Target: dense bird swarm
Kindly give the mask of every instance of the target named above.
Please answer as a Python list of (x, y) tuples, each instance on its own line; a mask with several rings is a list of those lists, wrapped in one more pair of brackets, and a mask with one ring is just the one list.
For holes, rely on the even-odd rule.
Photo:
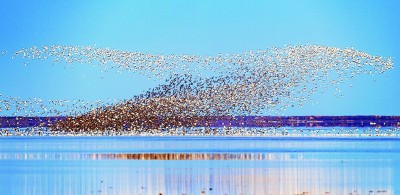
[[(13, 58), (20, 57), (31, 60), (52, 60), (53, 63), (62, 62), (68, 66), (79, 64), (97, 64), (105, 71), (112, 71), (119, 72), (126, 71), (138, 73), (165, 81), (165, 83), (149, 90), (145, 93), (123, 101), (105, 103), (104, 101), (86, 102), (79, 100), (61, 100), (45, 103), (38, 98), (23, 100), (11, 97), (0, 100), (0, 110), (15, 110), (15, 113), (22, 113), (26, 116), (39, 115), (69, 115), (66, 119), (49, 125), (50, 130), (72, 132), (118, 130), (144, 132), (180, 127), (194, 127), (200, 124), (207, 126), (207, 116), (244, 116), (261, 114), (266, 111), (276, 110), (283, 111), (288, 107), (297, 106), (301, 107), (303, 103), (310, 100), (312, 94), (322, 87), (335, 87), (359, 74), (380, 74), (393, 67), (391, 59), (371, 55), (349, 48), (343, 49), (314, 45), (287, 46), (283, 48), (272, 48), (262, 51), (250, 51), (239, 54), (231, 54), (212, 56), (180, 55), (165, 55), (96, 48), (90, 46), (80, 47), (51, 45), (53, 46), (33, 47), (14, 52)], [(64, 108), (58, 110), (56, 106)]]

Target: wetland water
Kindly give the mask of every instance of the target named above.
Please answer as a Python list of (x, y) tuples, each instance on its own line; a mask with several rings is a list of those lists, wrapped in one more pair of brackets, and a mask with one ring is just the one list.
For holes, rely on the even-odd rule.
[(304, 193), (315, 194), (396, 194), (400, 192), (400, 167), (396, 166), (400, 163), (400, 140), (396, 138), (352, 138), (272, 137), (149, 137), (142, 136), (108, 137), (19, 137), (0, 137), (0, 194), (188, 194), (300, 194)]

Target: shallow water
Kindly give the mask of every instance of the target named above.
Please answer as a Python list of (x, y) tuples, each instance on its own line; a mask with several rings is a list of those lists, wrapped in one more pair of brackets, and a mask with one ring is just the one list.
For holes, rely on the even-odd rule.
[(400, 140), (396, 138), (340, 138), (238, 137), (132, 137), (0, 137), (0, 194), (189, 194), (300, 194), (308, 192), (310, 194), (400, 194), (400, 167), (396, 166), (400, 163)]

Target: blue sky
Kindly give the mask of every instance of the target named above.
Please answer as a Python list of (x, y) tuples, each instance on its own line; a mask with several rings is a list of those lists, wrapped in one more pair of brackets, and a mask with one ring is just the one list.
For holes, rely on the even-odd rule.
[[(0, 1), (0, 51), (7, 50), (11, 53), (17, 49), (51, 44), (70, 45), (93, 45), (131, 51), (170, 54), (205, 54), (214, 55), (220, 53), (235, 53), (272, 47), (282, 47), (286, 44), (316, 44), (343, 48), (350, 47), (375, 55), (394, 58), (394, 68), (383, 75), (373, 76), (359, 76), (341, 88), (344, 97), (340, 98), (333, 95), (334, 89), (326, 89), (324, 93), (318, 93), (313, 96), (317, 104), (309, 102), (302, 107), (295, 107), (278, 114), (295, 115), (400, 115), (400, 70), (399, 65), (400, 54), (399, 50), (400, 40), (400, 1), (236, 1), (80, 1), (76, 0), (64, 1), (21, 1)], [(4, 55), (0, 60), (0, 92), (3, 96), (9, 96), (25, 98), (38, 97), (45, 99), (77, 99), (94, 100), (112, 98), (129, 98), (155, 85), (155, 81), (150, 81), (143, 77), (129, 73), (116, 74), (108, 73), (101, 80), (99, 70), (90, 66), (77, 65), (72, 69), (64, 69), (62, 65), (51, 65), (49, 61), (34, 61), (25, 66), (21, 60), (12, 60)]]

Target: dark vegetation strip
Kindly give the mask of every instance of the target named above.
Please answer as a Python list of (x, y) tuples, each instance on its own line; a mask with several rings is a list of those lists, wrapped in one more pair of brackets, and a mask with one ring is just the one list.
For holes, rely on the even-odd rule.
[[(194, 127), (400, 127), (400, 116), (203, 116)], [(48, 127), (67, 118), (66, 116), (40, 117), (0, 117), (0, 128), (14, 128), (37, 127)], [(156, 119), (161, 123), (163, 118)]]

